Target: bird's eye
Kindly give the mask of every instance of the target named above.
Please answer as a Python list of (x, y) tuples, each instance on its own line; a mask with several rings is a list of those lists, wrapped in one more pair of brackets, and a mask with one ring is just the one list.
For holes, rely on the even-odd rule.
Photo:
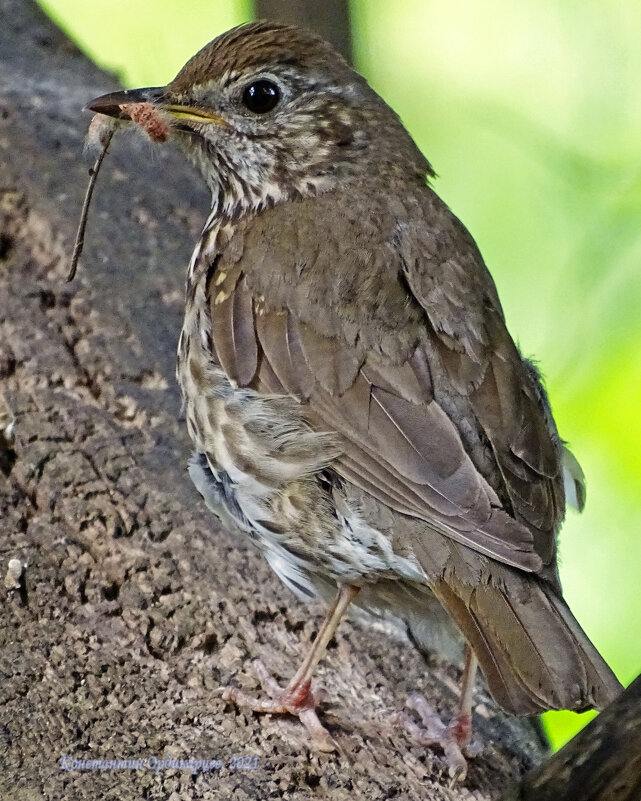
[(279, 87), (273, 82), (265, 79), (261, 79), (253, 82), (244, 89), (242, 100), (247, 109), (256, 114), (264, 114), (274, 109), (280, 100), (281, 94)]

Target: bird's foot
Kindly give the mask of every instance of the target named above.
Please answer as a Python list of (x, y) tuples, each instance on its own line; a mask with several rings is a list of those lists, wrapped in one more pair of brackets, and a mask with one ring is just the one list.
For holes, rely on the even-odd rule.
[(337, 744), (320, 721), (316, 712), (316, 707), (325, 694), (321, 691), (311, 692), (311, 680), (288, 684), (284, 689), (275, 681), (261, 661), (255, 660), (252, 664), (255, 673), (268, 697), (258, 698), (246, 693), (242, 690), (232, 687), (223, 688), (222, 698), (226, 701), (230, 701), (241, 707), (247, 707), (256, 712), (272, 714), (290, 714), (299, 718), (310, 736), (312, 748), (317, 751), (330, 752), (339, 750)]
[(457, 780), (463, 780), (467, 773), (467, 758), (473, 758), (481, 752), (480, 744), (472, 743), (472, 723), (470, 714), (460, 712), (446, 725), (436, 712), (419, 693), (414, 693), (406, 700), (406, 707), (418, 714), (421, 724), (413, 716), (406, 712), (400, 713), (400, 722), (417, 742), (430, 746), (439, 745), (443, 750), (450, 777)]

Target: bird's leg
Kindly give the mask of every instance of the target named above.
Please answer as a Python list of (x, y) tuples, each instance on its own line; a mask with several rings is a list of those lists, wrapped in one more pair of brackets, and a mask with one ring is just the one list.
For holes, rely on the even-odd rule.
[(472, 727), (472, 701), (478, 662), (471, 648), (468, 647), (461, 685), (461, 689), (457, 712), (448, 725), (444, 724), (436, 712), (419, 693), (414, 693), (407, 698), (406, 706), (418, 714), (422, 724), (417, 723), (413, 717), (406, 713), (401, 714), (401, 722), (414, 738), (426, 745), (438, 745), (442, 747), (452, 777), (464, 778), (467, 771), (466, 757), (473, 757), (479, 752), (471, 747)]
[(342, 585), (332, 606), (329, 611), (307, 656), (287, 686), (283, 688), (272, 678), (264, 665), (258, 659), (253, 662), (254, 671), (269, 698), (256, 698), (237, 688), (226, 687), (223, 691), (223, 699), (244, 707), (248, 707), (257, 712), (274, 713), (289, 713), (299, 718), (311, 736), (312, 743), (316, 750), (327, 751), (336, 751), (336, 745), (328, 732), (319, 720), (315, 707), (321, 699), (319, 693), (313, 693), (311, 689), (312, 674), (343, 617), (349, 605), (359, 591), (358, 587), (351, 585)]

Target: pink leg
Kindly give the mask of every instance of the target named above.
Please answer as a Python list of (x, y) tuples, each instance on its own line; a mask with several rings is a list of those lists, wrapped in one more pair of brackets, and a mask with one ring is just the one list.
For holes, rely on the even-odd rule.
[(412, 715), (401, 713), (401, 722), (414, 738), (425, 745), (438, 745), (443, 749), (450, 774), (453, 778), (464, 778), (467, 771), (466, 757), (472, 757), (478, 754), (478, 750), (471, 748), (472, 722), (472, 702), (475, 679), (478, 666), (478, 662), (472, 650), (468, 647), (465, 665), (461, 682), (461, 692), (457, 712), (448, 725), (444, 724), (436, 712), (419, 693), (414, 693), (407, 699), (406, 706), (417, 713), (422, 721), (418, 724)]
[(268, 698), (256, 698), (237, 688), (227, 687), (223, 689), (223, 699), (258, 712), (277, 714), (288, 713), (298, 717), (308, 731), (314, 748), (321, 751), (332, 751), (337, 750), (335, 742), (320, 721), (315, 709), (321, 699), (320, 694), (312, 692), (311, 687), (312, 674), (352, 600), (360, 589), (351, 585), (342, 585), (327, 615), (307, 656), (296, 673), (287, 686), (283, 688), (272, 678), (264, 665), (259, 660), (253, 661), (253, 668)]

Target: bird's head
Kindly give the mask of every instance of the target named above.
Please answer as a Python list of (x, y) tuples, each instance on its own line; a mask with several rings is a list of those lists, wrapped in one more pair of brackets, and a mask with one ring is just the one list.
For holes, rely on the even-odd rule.
[(218, 37), (196, 54), (167, 86), (123, 91), (96, 98), (87, 107), (97, 113), (128, 120), (127, 104), (150, 103), (161, 125), (168, 125), (168, 138), (176, 140), (203, 174), (217, 202), (229, 212), (254, 211), (285, 198), (331, 190), (340, 183), (379, 170), (399, 170), (408, 178), (408, 170), (422, 181), (431, 170), (395, 114), (368, 85), (327, 42), (301, 29), (277, 23), (257, 22), (240, 26)]

